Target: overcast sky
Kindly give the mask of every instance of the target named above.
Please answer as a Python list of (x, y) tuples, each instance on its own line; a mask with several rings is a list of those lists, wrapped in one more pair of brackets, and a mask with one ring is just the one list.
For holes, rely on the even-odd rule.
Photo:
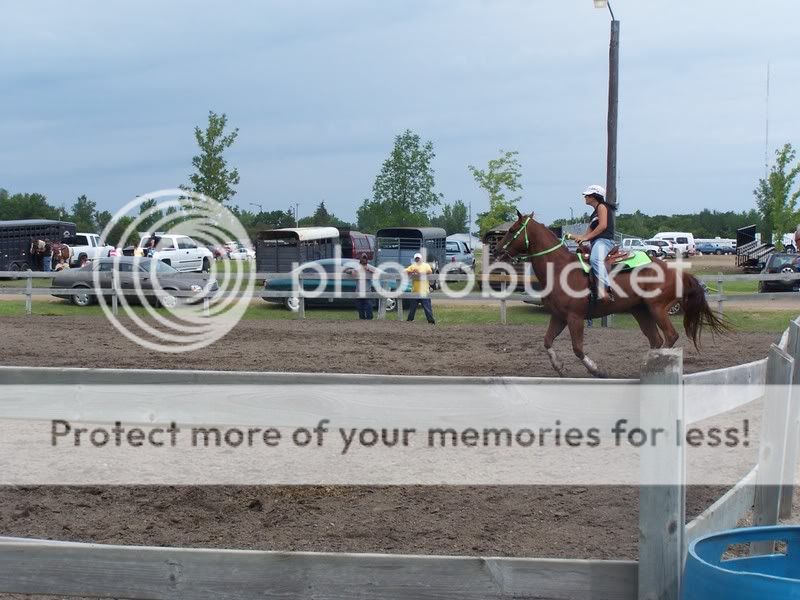
[[(112, 212), (136, 195), (187, 182), (195, 147), (192, 128), (205, 122), (208, 111), (225, 112), (241, 134), (228, 156), (242, 176), (234, 202), (244, 208), (284, 209), (299, 201), (300, 215), (309, 214), (322, 198), (339, 217), (353, 220), (397, 134), (408, 127), (434, 144), (437, 189), (449, 202), (461, 198), (479, 212), (489, 204), (468, 173), (467, 164), (482, 166), (502, 149), (519, 151), (524, 175), (521, 207), (548, 221), (583, 210), (580, 192), (589, 183), (605, 183), (609, 16), (586, 0), (295, 0), (260, 2), (0, 1), (0, 186), (14, 192), (42, 192), (52, 203), (69, 205), (82, 193)], [(671, 1), (617, 0), (612, 4), (621, 24), (619, 195), (622, 210), (665, 213), (752, 208), (752, 190), (764, 170), (767, 61), (771, 61), (770, 152), (786, 141), (800, 145), (800, 53), (797, 48), (800, 4), (797, 0), (731, 0)]]

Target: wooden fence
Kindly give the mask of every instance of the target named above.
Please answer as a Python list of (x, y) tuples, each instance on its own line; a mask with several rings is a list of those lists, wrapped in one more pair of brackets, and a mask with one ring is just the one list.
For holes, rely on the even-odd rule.
[[(766, 395), (758, 463), (747, 475), (700, 515), (686, 525), (684, 447), (648, 447), (642, 451), (639, 529), (639, 561), (559, 560), (540, 558), (498, 558), (189, 549), (115, 546), (0, 537), (0, 591), (8, 592), (163, 600), (202, 599), (311, 598), (328, 600), (429, 598), (439, 599), (678, 600), (687, 543), (707, 533), (734, 526), (752, 510), (754, 524), (773, 524), (790, 513), (793, 485), (775, 486), (782, 473), (796, 472), (800, 400), (794, 390), (800, 364), (800, 316), (763, 360), (719, 370), (683, 375), (682, 350), (655, 350), (647, 354), (639, 379), (640, 403), (636, 414), (621, 415), (641, 425), (675, 419), (687, 425), (749, 404)], [(0, 371), (0, 384), (123, 382), (147, 380), (151, 383), (247, 383), (296, 381), (330, 383), (361, 377), (344, 375), (173, 372), (162, 371), (142, 373), (137, 371), (2, 367)], [(88, 422), (105, 422), (110, 416), (99, 407), (81, 415)], [(653, 485), (648, 482), (653, 473), (670, 473), (674, 485)], [(214, 407), (200, 403), (194, 409), (198, 420)], [(750, 383), (737, 394), (731, 385)], [(387, 382), (405, 381), (401, 376), (388, 376)], [(709, 394), (707, 385), (717, 385), (718, 392)], [(363, 376), (374, 382), (384, 376)], [(333, 396), (331, 402), (340, 403), (344, 400)], [(4, 415), (0, 397), (0, 417)]]

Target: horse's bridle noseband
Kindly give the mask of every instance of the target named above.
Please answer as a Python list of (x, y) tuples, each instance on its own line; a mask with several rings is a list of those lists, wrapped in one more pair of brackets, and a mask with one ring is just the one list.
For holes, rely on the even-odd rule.
[(556, 250), (565, 244), (563, 236), (557, 245), (543, 251), (532, 253), (510, 255), (508, 249), (513, 242), (524, 232), (525, 246), (526, 251), (530, 249), (530, 244), (527, 229), (527, 227), (532, 217), (528, 216), (517, 231), (501, 248), (502, 253), (499, 258), (503, 256), (508, 256), (512, 262), (521, 260), (525, 260), (546, 255)]

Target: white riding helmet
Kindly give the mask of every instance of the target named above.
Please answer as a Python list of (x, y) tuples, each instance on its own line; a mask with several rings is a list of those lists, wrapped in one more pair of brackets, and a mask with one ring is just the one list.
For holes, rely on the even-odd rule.
[(605, 199), (606, 192), (604, 187), (599, 185), (591, 185), (583, 192), (582, 196), (595, 195), (600, 197), (603, 199)]

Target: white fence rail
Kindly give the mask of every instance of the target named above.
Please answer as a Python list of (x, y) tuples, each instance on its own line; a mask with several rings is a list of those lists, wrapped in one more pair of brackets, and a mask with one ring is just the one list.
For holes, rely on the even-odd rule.
[[(507, 324), (508, 303), (529, 299), (535, 303), (542, 302), (542, 295), (536, 292), (521, 294), (507, 286), (510, 278), (504, 275), (490, 275), (471, 278), (466, 275), (449, 274), (427, 276), (428, 281), (455, 283), (474, 280), (480, 282), (484, 292), (446, 297), (448, 302), (467, 303), (498, 303), (500, 323)], [(800, 274), (780, 274), (775, 274), (699, 276), (698, 280), (716, 283), (717, 292), (706, 295), (710, 304), (716, 303), (718, 313), (723, 314), (725, 302), (737, 303), (758, 300), (762, 301), (777, 300), (800, 300), (800, 292), (772, 292), (753, 294), (723, 294), (723, 284), (729, 281), (800, 281)], [(28, 271), (22, 272), (0, 271), (0, 278), (26, 279), (24, 287), (0, 286), (0, 295), (20, 295), (24, 297), (27, 315), (33, 313), (33, 297), (68, 296), (75, 292), (70, 288), (33, 287), (32, 279), (52, 279), (55, 274), (51, 273)], [(259, 287), (253, 292), (253, 297), (281, 299), (298, 298), (298, 318), (305, 319), (306, 299), (313, 296), (301, 288), (288, 291), (265, 290)], [(378, 301), (378, 319), (384, 319), (386, 314), (385, 301), (386, 295), (373, 292), (366, 293), (348, 292), (323, 292), (312, 295), (318, 299), (346, 299), (369, 298)], [(103, 294), (111, 297), (112, 312), (117, 315), (120, 296), (139, 296), (138, 291), (131, 289), (109, 289)], [(257, 283), (267, 278), (290, 278), (288, 273), (252, 273), (247, 276), (256, 279)], [(413, 301), (424, 297), (413, 293), (394, 293), (390, 296), (395, 300)], [(192, 292), (171, 291), (170, 294), (178, 298), (191, 298), (197, 295)], [(395, 274), (382, 274), (379, 279), (387, 281), (397, 281), (400, 277)], [(241, 297), (246, 293), (223, 290), (217, 294)], [(403, 317), (403, 302), (395, 302), (399, 319)], [(82, 293), (96, 296), (99, 292), (87, 288), (82, 288)], [(157, 296), (156, 292), (141, 290), (144, 296)], [(490, 290), (490, 283), (499, 283), (499, 290)], [(331, 279), (345, 279), (340, 275), (330, 274)], [(434, 300), (445, 298), (434, 293), (430, 298)], [(535, 282), (535, 278), (527, 278), (531, 282)], [(315, 275), (308, 279), (319, 279)], [(420, 279), (417, 275), (409, 279)], [(607, 318), (603, 317), (604, 327)], [(300, 276), (298, 282), (305, 278)]]

